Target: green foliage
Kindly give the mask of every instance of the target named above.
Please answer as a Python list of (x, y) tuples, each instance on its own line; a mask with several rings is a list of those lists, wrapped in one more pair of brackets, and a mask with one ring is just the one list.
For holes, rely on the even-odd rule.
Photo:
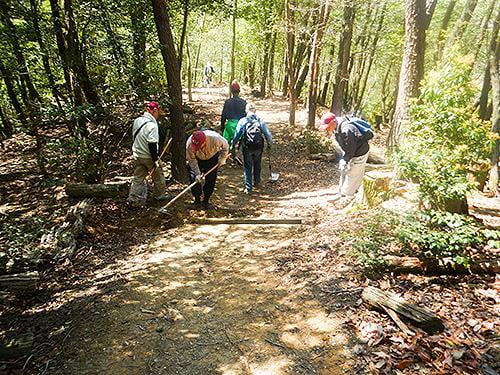
[(49, 224), (45, 219), (38, 217), (31, 217), (22, 223), (14, 222), (5, 222), (0, 225), (0, 231), (2, 234), (1, 242), (8, 251), (9, 256), (14, 258), (31, 257), (36, 257), (37, 249), (36, 245), (39, 241), (43, 234), (47, 233), (49, 229)]
[(463, 58), (455, 57), (439, 70), (431, 73), (423, 86), (421, 95), (418, 102), (414, 102), (411, 108), (411, 124), (407, 137), (407, 142), (397, 154), (396, 161), (403, 176), (419, 181), (421, 197), (432, 209), (445, 209), (447, 201), (464, 199), (466, 194), (473, 186), (466, 176), (479, 174), (482, 165), (487, 164), (491, 141), (488, 124), (479, 118), (474, 109), (476, 91), (469, 79), (470, 62)]
[(298, 138), (295, 140), (294, 145), (298, 152), (305, 152), (309, 154), (326, 153), (331, 152), (333, 148), (331, 141), (321, 136), (318, 132), (309, 130), (310, 129), (304, 129), (300, 134)]
[(422, 258), (435, 258), (450, 257), (458, 264), (468, 266), (471, 249), (482, 249), (486, 246), (495, 247), (500, 246), (500, 231), (490, 230), (485, 229), (473, 219), (467, 216), (438, 211), (415, 212), (402, 216), (384, 211), (379, 212), (366, 219), (362, 228), (355, 233), (350, 233), (350, 238), (354, 237), (353, 253), (368, 269), (379, 269), (384, 267), (383, 255), (410, 255)]

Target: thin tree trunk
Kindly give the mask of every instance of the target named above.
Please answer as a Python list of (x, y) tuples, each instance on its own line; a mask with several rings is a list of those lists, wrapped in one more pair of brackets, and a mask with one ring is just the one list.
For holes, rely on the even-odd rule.
[(179, 59), (179, 66), (182, 68), (183, 50), (185, 42), (187, 30), (187, 26), (189, 13), (189, 0), (184, 0), (183, 20), (182, 27), (181, 35), (179, 43), (178, 55)]
[(330, 111), (337, 115), (341, 115), (343, 110), (344, 101), (347, 84), (349, 78), (348, 69), (350, 58), (350, 52), (353, 30), (353, 26), (355, 17), (354, 0), (344, 0), (344, 7), (343, 20), (344, 18), (343, 31), (340, 40), (339, 47), (339, 51), (335, 81), (333, 96)]
[(14, 109), (17, 114), (19, 120), (23, 125), (27, 125), (27, 121), (25, 113), (20, 101), (18, 99), (15, 89), (14, 83), (12, 80), (12, 74), (6, 67), (0, 59), (0, 74), (4, 81), (9, 99)]
[(138, 99), (142, 101), (146, 99), (148, 95), (147, 90), (149, 80), (146, 73), (146, 49), (147, 27), (145, 18), (146, 14), (146, 3), (142, 0), (135, 2), (129, 6), (129, 12), (132, 36), (132, 75), (132, 86), (136, 91), (138, 95)]
[(449, 22), (453, 13), (457, 0), (450, 0), (449, 2), (439, 30), (436, 45), (436, 50), (434, 58), (435, 63), (441, 59), (442, 51), (446, 34), (448, 28)]
[[(196, 85), (197, 80), (197, 76), (199, 61), (200, 54), (201, 48), (201, 42), (202, 44), (201, 40), (198, 45), (197, 50), (194, 67), (194, 81)], [(206, 18), (206, 12), (203, 17), (201, 28), (201, 33), (205, 32), (204, 31)], [(220, 67), (220, 72), (222, 72), (222, 63)]]
[(424, 71), (425, 45), (426, 30), (429, 26), (435, 6), (437, 0), (417, 0), (406, 0), (405, 23), (405, 31), (404, 52), (401, 67), (396, 105), (393, 122), (389, 136), (388, 147), (392, 151), (404, 141), (405, 132), (409, 122), (409, 105), (410, 99), (417, 97)]
[(39, 20), (39, 13), (38, 9), (37, 0), (30, 0), (31, 10), (31, 19), (33, 26), (36, 38), (39, 45), (42, 56), (42, 61), (51, 91), (59, 109), (62, 108), (60, 99), (62, 97), (57, 88), (52, 70), (50, 66), (49, 57), (47, 49), (43, 40), (42, 34), (40, 29)]
[(165, 2), (161, 0), (152, 0), (153, 12), (159, 40), (160, 44), (160, 48), (166, 73), (168, 85), (168, 90), (170, 98), (170, 117), (172, 128), (172, 175), (174, 179), (182, 182), (187, 181), (187, 171), (185, 162), (186, 158), (185, 149), (185, 128), (182, 107), (182, 88), (180, 74), (180, 68), (178, 56), (176, 56), (175, 46), (171, 28), (170, 20)]
[(88, 74), (87, 67), (83, 58), (76, 24), (73, 12), (73, 7), (72, 0), (64, 0), (64, 8), (68, 26), (66, 42), (67, 40), (67, 56), (69, 65), (77, 79), (80, 86), (84, 93), (87, 100), (90, 104), (96, 105), (100, 105), (100, 100), (96, 90)]
[(268, 88), (271, 94), (273, 94), (274, 86), (274, 67), (275, 55), (276, 51), (275, 49), (276, 45), (277, 33), (276, 30), (273, 34), (271, 47), (271, 51), (269, 67), (268, 80), (269, 83)]
[(489, 191), (498, 196), (499, 194), (498, 186), (499, 180), (499, 170), (498, 166), (500, 154), (500, 65), (500, 46), (499, 31), (500, 23), (497, 16), (493, 29), (492, 38), (489, 50), (489, 58), (490, 72), (492, 91), (492, 114), (491, 118), (492, 126), (491, 130), (497, 136), (492, 147), (491, 164), (488, 185)]
[(463, 11), (459, 20), (455, 25), (454, 31), (448, 40), (447, 44), (451, 46), (454, 42), (462, 38), (469, 24), (473, 14), (479, 0), (467, 0)]
[[(477, 62), (480, 51), (483, 49), (483, 44), (488, 30), (488, 26), (496, 4), (497, 4), (497, 0), (493, 0), (490, 5), (486, 14), (483, 18), (482, 23), (481, 30), (481, 34), (477, 43), (476, 49), (474, 55), (471, 68), (468, 72), (473, 72), (474, 64)], [(500, 11), (496, 13), (498, 18)]]
[(113, 56), (118, 69), (120, 73), (123, 73), (127, 64), (127, 60), (125, 52), (111, 24), (108, 10), (104, 1), (103, 0), (99, 0), (99, 6), (100, 10), (99, 15), (107, 37), (110, 51)]
[(319, 22), (315, 30), (313, 38), (312, 49), (309, 62), (309, 78), (308, 80), (309, 86), (307, 102), (308, 118), (307, 127), (314, 130), (316, 119), (316, 105), (318, 93), (318, 64), (321, 54), (323, 43), (323, 37), (330, 13), (330, 0), (325, 0), (321, 2), (319, 13)]
[(188, 99), (191, 103), (193, 101), (192, 94), (192, 68), (190, 50), (190, 46), (189, 41), (187, 36), (186, 39), (186, 51), (188, 63), (187, 67), (187, 71), (188, 91)]
[(327, 62), (325, 65), (326, 71), (327, 71), (321, 95), (319, 102), (323, 105), (327, 104), (326, 103), (331, 76), (333, 69), (332, 64), (335, 51), (335, 46), (332, 42), (332, 44), (328, 57)]
[(288, 82), (288, 91), (290, 99), (289, 124), (290, 126), (295, 127), (295, 112), (296, 104), (295, 81), (295, 75), (293, 63), (294, 59), (294, 49), (295, 39), (294, 32), (295, 34), (294, 25), (294, 12), (292, 8), (293, 6), (292, 0), (285, 0), (285, 17), (287, 49), (287, 60)]
[(4, 134), (5, 138), (9, 138), (13, 135), (14, 131), (14, 127), (12, 123), (5, 113), (4, 112), (2, 107), (0, 105), (0, 119), (2, 123), (2, 125), (1, 132)]
[(266, 97), (266, 85), (268, 78), (270, 60), (272, 35), (270, 32), (266, 31), (264, 41), (263, 61), (262, 72), (260, 82), (260, 93), (261, 97)]
[[(235, 78), (235, 60), (236, 38), (236, 29), (237, 7), (237, 0), (234, 0), (233, 18), (232, 21), (232, 36), (231, 57), (231, 67), (230, 80), (230, 84)], [(229, 97), (231, 97), (231, 93), (229, 88)]]

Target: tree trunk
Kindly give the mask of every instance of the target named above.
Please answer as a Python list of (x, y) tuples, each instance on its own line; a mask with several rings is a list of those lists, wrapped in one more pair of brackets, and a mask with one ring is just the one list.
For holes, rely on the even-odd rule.
[(301, 68), (298, 75), (296, 84), (295, 89), (295, 97), (298, 98), (300, 97), (301, 93), (307, 77), (309, 70), (309, 64), (307, 59), (307, 63), (301, 67)]
[(179, 62), (180, 69), (182, 70), (183, 50), (185, 42), (187, 30), (187, 26), (189, 13), (189, 0), (183, 0), (184, 4), (182, 29), (179, 44), (178, 54)]
[(489, 55), (490, 74), (492, 90), (492, 108), (493, 108), (491, 117), (492, 127), (492, 133), (497, 135), (492, 147), (491, 162), (488, 185), (489, 191), (497, 196), (499, 195), (498, 187), (499, 177), (499, 170), (498, 166), (500, 154), (500, 69), (499, 65), (500, 57), (500, 47), (499, 32), (500, 22), (499, 17), (497, 17), (493, 28), (492, 39), (490, 44)]
[(168, 90), (170, 98), (170, 117), (172, 128), (172, 175), (175, 180), (183, 182), (187, 181), (186, 155), (185, 146), (186, 141), (185, 136), (184, 118), (182, 108), (182, 86), (180, 76), (180, 71), (179, 60), (176, 55), (175, 46), (171, 29), (170, 20), (165, 2), (161, 0), (152, 0), (154, 18), (157, 30), (160, 46), (168, 83)]
[(73, 94), (74, 91), (73, 86), (73, 81), (70, 70), (69, 65), (67, 54), (67, 44), (65, 36), (63, 30), (63, 23), (61, 7), (60, 8), (59, 0), (50, 0), (51, 12), (52, 21), (54, 25), (54, 28), (58, 50), (66, 85), (66, 89), (69, 97), (71, 97), (74, 101)]
[(0, 105), (0, 119), (2, 123), (2, 127), (0, 129), (3, 134), (5, 138), (10, 138), (14, 132), (14, 127), (12, 123), (5, 113), (4, 112), (2, 107)]
[(100, 100), (96, 90), (88, 74), (87, 67), (82, 55), (81, 46), (79, 40), (77, 25), (74, 17), (72, 0), (64, 0), (64, 9), (68, 27), (66, 40), (67, 42), (67, 60), (71, 69), (77, 80), (88, 102), (93, 105), (100, 105)]
[(274, 86), (274, 73), (275, 51), (277, 35), (277, 34), (276, 30), (273, 34), (271, 47), (271, 51), (269, 67), (268, 80), (269, 83), (268, 88), (272, 95), (273, 94)]
[(309, 63), (309, 75), (308, 82), (309, 86), (307, 102), (308, 118), (307, 127), (310, 129), (314, 129), (316, 120), (316, 105), (318, 93), (318, 63), (320, 58), (323, 42), (323, 38), (326, 26), (328, 22), (330, 11), (330, 0), (325, 0), (321, 2), (319, 13), (319, 22), (314, 32), (312, 47)]
[(344, 0), (344, 6), (343, 17), (344, 21), (342, 34), (340, 39), (339, 48), (339, 52), (337, 66), (335, 81), (333, 96), (330, 111), (337, 115), (341, 115), (342, 114), (346, 89), (349, 78), (348, 69), (350, 58), (350, 53), (355, 15), (354, 0)]
[(436, 44), (436, 50), (434, 58), (435, 63), (441, 59), (443, 45), (448, 28), (449, 22), (453, 13), (457, 0), (450, 0), (444, 16), (439, 30), (437, 39)]
[(383, 291), (374, 287), (366, 287), (362, 293), (362, 298), (364, 302), (376, 308), (382, 309), (385, 307), (390, 309), (410, 320), (416, 325), (429, 333), (435, 333), (443, 331), (445, 328), (441, 319), (431, 312), (414, 304), (410, 304), (400, 297), (392, 293)]
[(139, 101), (145, 100), (148, 96), (148, 88), (149, 78), (146, 73), (147, 69), (146, 62), (146, 41), (147, 35), (146, 12), (146, 3), (142, 0), (135, 2), (129, 6), (129, 13), (131, 25), (132, 43), (132, 73), (131, 75), (132, 87), (137, 91)]
[(42, 56), (42, 61), (44, 68), (48, 81), (53, 96), (56, 101), (57, 105), (60, 110), (62, 108), (60, 99), (62, 97), (57, 88), (52, 70), (50, 66), (49, 57), (48, 52), (43, 39), (39, 24), (39, 13), (37, 4), (37, 0), (30, 0), (31, 10), (31, 19), (33, 26), (34, 31), (37, 41), (39, 45)]
[(19, 120), (23, 125), (27, 125), (27, 121), (26, 117), (25, 112), (19, 100), (15, 91), (14, 83), (12, 80), (12, 74), (3, 63), (0, 59), (0, 74), (4, 81), (9, 99), (17, 114)]
[(454, 31), (448, 40), (447, 44), (450, 46), (456, 41), (462, 38), (472, 17), (474, 11), (479, 0), (468, 0), (464, 7), (464, 9), (459, 20), (455, 25)]
[[(232, 21), (232, 34), (231, 55), (231, 68), (230, 79), (230, 83), (232, 83), (235, 78), (235, 60), (236, 38), (236, 29), (237, 7), (237, 0), (234, 0), (233, 18)], [(231, 93), (230, 88), (228, 92), (229, 97), (231, 97)]]
[(335, 51), (335, 46), (336, 45), (332, 44), (328, 57), (327, 62), (325, 65), (326, 73), (326, 75), (321, 95), (319, 102), (323, 105), (325, 105), (328, 94), (331, 76), (333, 70), (332, 65), (334, 55)]
[[(497, 0), (493, 0), (490, 5), (486, 14), (485, 14), (481, 23), (481, 33), (479, 39), (476, 44), (477, 44), (472, 62), (471, 68), (468, 72), (473, 72), (474, 64), (478, 61), (478, 57), (483, 48), (483, 43), (485, 39), (488, 29), (492, 14), (496, 4), (497, 4)], [(497, 20), (499, 15), (500, 11), (497, 14)]]
[(287, 61), (288, 91), (290, 99), (289, 124), (290, 126), (295, 127), (295, 113), (296, 103), (295, 80), (295, 75), (293, 63), (294, 57), (294, 46), (295, 42), (294, 29), (294, 22), (293, 5), (292, 0), (285, 0), (285, 20), (287, 48)]
[(1, 18), (6, 28), (9, 41), (12, 47), (13, 53), (16, 59), (18, 69), (21, 81), (27, 87), (29, 95), (30, 105), (34, 104), (36, 102), (40, 103), (41, 101), (40, 96), (31, 79), (25, 57), (24, 58), (23, 50), (19, 43), (19, 38), (17, 34), (17, 30), (10, 17), (10, 9), (5, 0), (0, 0), (0, 8)]
[(65, 192), (69, 197), (80, 198), (93, 198), (97, 197), (102, 198), (114, 198), (126, 195), (128, 191), (130, 185), (127, 181), (123, 183), (93, 184), (73, 183), (69, 183), (65, 185)]
[(409, 123), (409, 103), (412, 98), (416, 98), (419, 93), (420, 83), (423, 77), (424, 70), (425, 44), (426, 31), (429, 26), (435, 6), (436, 0), (416, 0), (406, 0), (405, 21), (405, 31), (404, 50), (399, 79), (398, 91), (395, 112), (393, 122), (389, 136), (388, 145), (390, 150), (392, 151), (403, 143), (406, 129)]
[[(199, 61), (200, 54), (202, 41), (200, 41), (198, 45), (195, 61), (194, 68), (194, 81), (196, 85), (197, 83), (197, 76)], [(206, 17), (206, 12), (203, 17), (201, 28), (201, 33), (204, 33)], [(220, 67), (220, 72), (222, 72), (222, 64)]]
[(272, 34), (266, 30), (265, 33), (263, 53), (263, 61), (262, 72), (260, 82), (260, 93), (261, 97), (266, 97), (266, 85), (268, 78), (270, 60), (271, 50), (270, 52), (271, 46), (271, 42)]
[(117, 66), (116, 67), (121, 74), (123, 74), (127, 65), (127, 59), (126, 54), (120, 42), (118, 37), (113, 29), (110, 19), (108, 10), (106, 4), (103, 0), (98, 0), (99, 8), (99, 16), (101, 20), (103, 28), (104, 28), (108, 42), (111, 55), (114, 57), (114, 62)]
[(192, 91), (192, 66), (191, 61), (190, 46), (188, 38), (186, 37), (186, 56), (188, 61), (187, 70), (188, 93), (188, 98), (189, 102), (193, 102)]

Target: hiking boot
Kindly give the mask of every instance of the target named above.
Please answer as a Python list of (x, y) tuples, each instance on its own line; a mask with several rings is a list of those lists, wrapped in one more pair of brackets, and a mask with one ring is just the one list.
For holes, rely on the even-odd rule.
[(215, 207), (207, 201), (203, 201), (202, 206), (205, 210), (210, 210), (215, 209)]
[(244, 191), (244, 193), (248, 195), (252, 193), (252, 190), (250, 190), (245, 188)]
[(195, 199), (193, 203), (192, 202), (192, 207), (197, 210), (202, 208), (202, 203), (200, 199)]
[(332, 198), (327, 201), (332, 204), (336, 204), (340, 199), (346, 197), (340, 193), (335, 193), (332, 197)]

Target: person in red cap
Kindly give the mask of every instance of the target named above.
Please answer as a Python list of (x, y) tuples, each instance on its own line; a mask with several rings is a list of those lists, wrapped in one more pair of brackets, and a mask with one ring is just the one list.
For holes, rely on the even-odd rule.
[(188, 172), (191, 183), (198, 181), (199, 183), (194, 185), (191, 191), (195, 199), (194, 204), (196, 209), (202, 206), (206, 209), (210, 209), (212, 207), (209, 202), (210, 198), (214, 191), (217, 175), (217, 168), (205, 177), (202, 176), (215, 166), (219, 167), (224, 165), (229, 154), (229, 147), (228, 143), (221, 135), (214, 131), (210, 130), (197, 130), (188, 139), (186, 145), (186, 152), (188, 164)]
[(330, 202), (335, 202), (342, 198), (347, 203), (353, 199), (355, 194), (361, 185), (369, 152), (369, 146), (368, 141), (373, 137), (373, 133), (370, 128), (369, 124), (360, 119), (346, 116), (337, 118), (334, 113), (328, 112), (321, 117), (318, 129), (334, 135), (337, 142), (343, 151), (343, 155), (339, 162), (339, 168), (341, 175), (339, 186), (339, 190)]
[(246, 117), (246, 101), (239, 96), (240, 90), (240, 86), (235, 79), (230, 85), (230, 89), (232, 96), (231, 98), (226, 100), (224, 104), (223, 110), (221, 116), (221, 132), (229, 144), (232, 142), (235, 132), (236, 127), (240, 119)]
[(147, 195), (147, 187), (145, 180), (149, 172), (153, 170), (152, 176), (154, 185), (153, 195), (156, 200), (167, 200), (169, 197), (165, 195), (166, 187), (165, 180), (158, 156), (158, 150), (159, 136), (157, 120), (163, 112), (158, 103), (154, 101), (150, 101), (146, 106), (146, 110), (143, 115), (135, 119), (132, 128), (132, 150), (134, 161), (134, 174), (127, 201), (132, 205), (136, 206), (140, 206), (145, 203)]

